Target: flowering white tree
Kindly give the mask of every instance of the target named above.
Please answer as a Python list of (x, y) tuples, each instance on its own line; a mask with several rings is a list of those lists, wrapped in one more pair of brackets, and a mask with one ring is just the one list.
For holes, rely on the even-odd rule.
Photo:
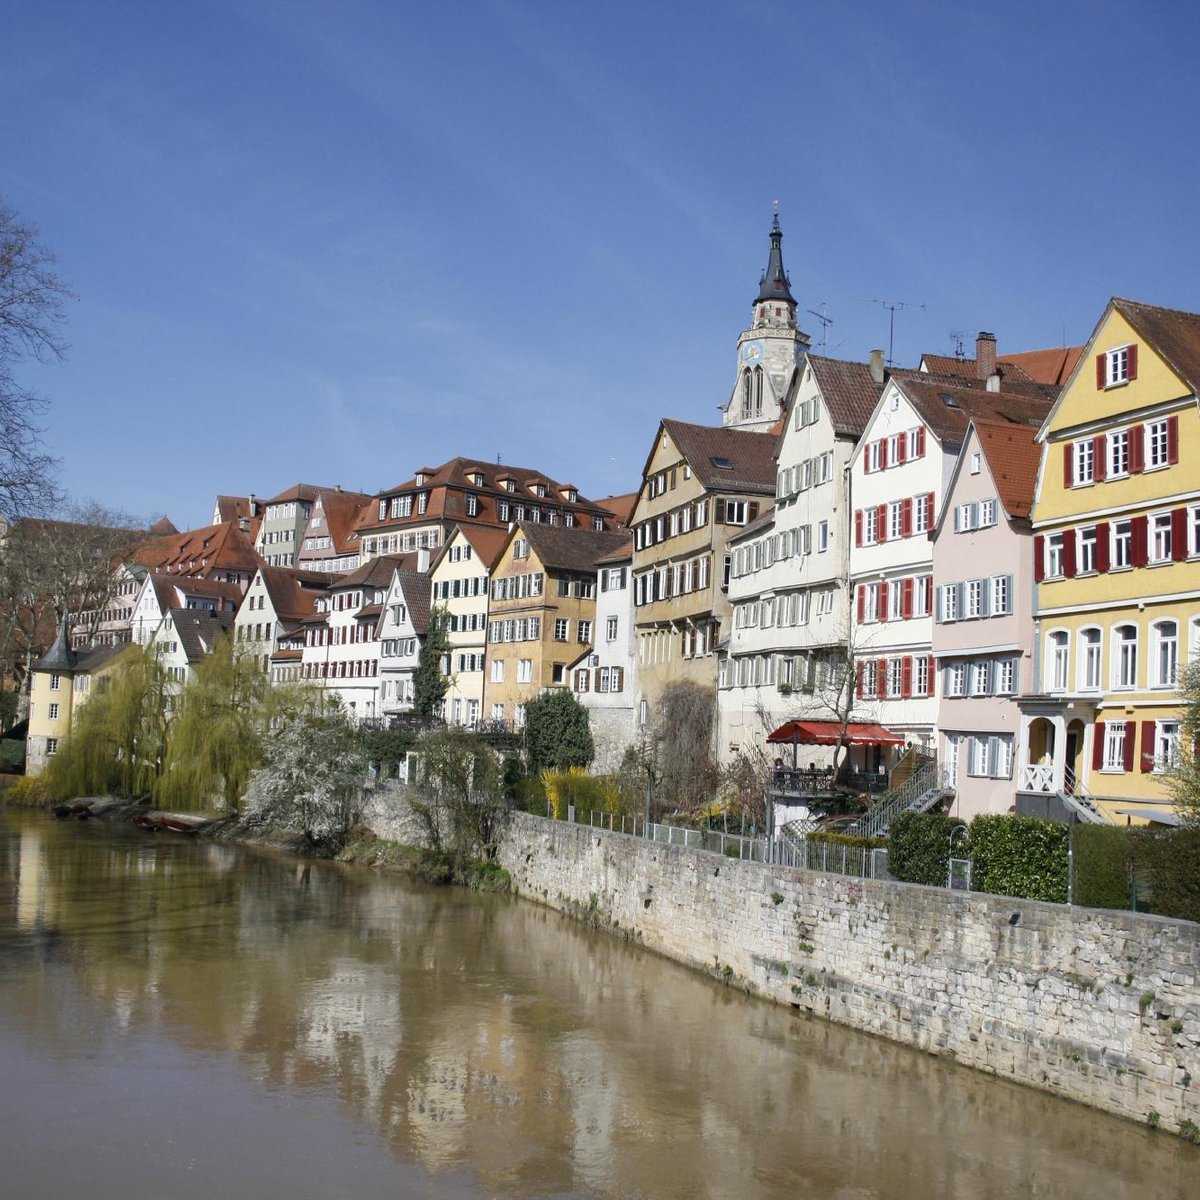
[(251, 777), (243, 801), (247, 822), (298, 831), (315, 844), (339, 847), (357, 819), (361, 781), (367, 766), (354, 728), (336, 697), (318, 696), (312, 705), (284, 712), (273, 725), (264, 745), (264, 763)]

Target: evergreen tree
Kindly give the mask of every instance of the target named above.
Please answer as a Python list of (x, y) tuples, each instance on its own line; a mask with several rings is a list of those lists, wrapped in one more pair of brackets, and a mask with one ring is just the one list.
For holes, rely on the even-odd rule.
[(542, 693), (524, 706), (530, 773), (538, 773), (545, 769), (562, 770), (573, 766), (587, 767), (595, 757), (588, 712), (568, 689), (556, 689)]
[(449, 613), (445, 606), (435, 606), (430, 615), (426, 637), (422, 646), (413, 678), (414, 688), (413, 710), (415, 715), (428, 720), (440, 714), (440, 709), (450, 685), (450, 676), (442, 670), (442, 659), (449, 656), (451, 645), (449, 637)]

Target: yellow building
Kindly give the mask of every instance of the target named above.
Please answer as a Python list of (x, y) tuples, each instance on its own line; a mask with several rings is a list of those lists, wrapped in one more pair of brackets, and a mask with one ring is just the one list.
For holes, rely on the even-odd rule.
[(1113, 299), (1038, 436), (1044, 447), (1032, 515), (1036, 582), (1034, 686), (1023, 700), (1017, 788), (1019, 811), (1073, 814), (1117, 822), (1174, 821), (1164, 772), (1179, 751), (1178, 673), (1200, 649), (1200, 315)]
[(104, 687), (104, 678), (123, 654), (131, 649), (130, 643), (100, 646), (85, 650), (72, 649), (64, 622), (50, 650), (32, 666), (30, 680), (29, 724), (26, 747), (26, 774), (39, 775), (47, 762), (57, 751), (63, 739), (70, 733), (75, 715), (93, 692)]
[(592, 642), (598, 561), (630, 543), (628, 532), (595, 531), (523, 522), (513, 528), (492, 569), (484, 689), (485, 710), (492, 720), (522, 724), (524, 705), (546, 688), (569, 687), (568, 668)]

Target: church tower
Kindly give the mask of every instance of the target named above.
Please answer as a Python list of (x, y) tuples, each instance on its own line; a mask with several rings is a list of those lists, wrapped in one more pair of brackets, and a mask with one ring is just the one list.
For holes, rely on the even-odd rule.
[(785, 410), (812, 340), (796, 326), (796, 305), (782, 258), (782, 231), (776, 213), (772, 223), (768, 264), (761, 278), (754, 305), (752, 326), (739, 336), (737, 374), (733, 392), (724, 410), (724, 424), (729, 427), (760, 432), (769, 431)]

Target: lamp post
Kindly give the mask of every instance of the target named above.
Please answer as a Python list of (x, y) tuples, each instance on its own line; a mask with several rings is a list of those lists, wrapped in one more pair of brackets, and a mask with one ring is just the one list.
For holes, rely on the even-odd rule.
[[(968, 833), (968, 826), (964, 824), (957, 824), (950, 832), (949, 839), (947, 873), (947, 889), (954, 889), (954, 873), (953, 869), (955, 841), (956, 836)], [(968, 864), (968, 872), (965, 890), (970, 890), (969, 869), (969, 859)]]

